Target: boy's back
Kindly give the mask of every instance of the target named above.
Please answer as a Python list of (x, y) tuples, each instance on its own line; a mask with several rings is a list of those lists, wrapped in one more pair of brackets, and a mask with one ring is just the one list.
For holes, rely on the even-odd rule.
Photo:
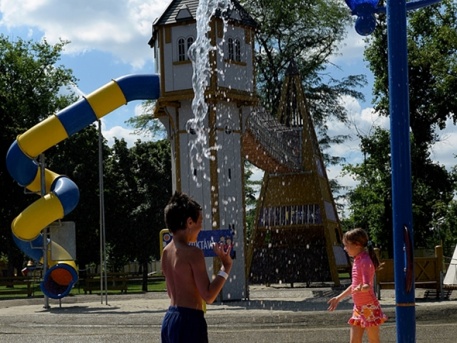
[(203, 252), (198, 248), (193, 246), (184, 246), (180, 243), (176, 244), (172, 241), (163, 251), (162, 262), (162, 270), (167, 282), (167, 291), (170, 298), (170, 306), (178, 306), (202, 310), (202, 300), (195, 281), (193, 271), (199, 264), (198, 260), (204, 260)]

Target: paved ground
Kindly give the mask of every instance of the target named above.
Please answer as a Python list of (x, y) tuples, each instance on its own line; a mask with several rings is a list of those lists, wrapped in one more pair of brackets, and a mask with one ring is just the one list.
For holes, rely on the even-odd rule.
[[(112, 343), (123, 342), (160, 342), (160, 324), (168, 303), (166, 293), (137, 294), (108, 295), (107, 299), (98, 295), (80, 295), (64, 298), (61, 302), (50, 299), (51, 308), (44, 308), (44, 299), (0, 300), (0, 343), (17, 342), (70, 342), (108, 342)], [(351, 312), (352, 304), (349, 299), (341, 303), (337, 311), (330, 313), (326, 311), (326, 300), (340, 292), (327, 285), (313, 285), (309, 287), (274, 285), (270, 287), (250, 286), (250, 300), (208, 305), (206, 317), (208, 322), (210, 342), (228, 343), (251, 342), (348, 342), (349, 332), (346, 322)], [(457, 342), (457, 291), (451, 292), (446, 300), (437, 300), (434, 293), (418, 290), (416, 294), (416, 342), (431, 343), (429, 342), (452, 343)], [(393, 291), (383, 291), (382, 306), (390, 320), (382, 326), (382, 342), (396, 342), (395, 300)]]

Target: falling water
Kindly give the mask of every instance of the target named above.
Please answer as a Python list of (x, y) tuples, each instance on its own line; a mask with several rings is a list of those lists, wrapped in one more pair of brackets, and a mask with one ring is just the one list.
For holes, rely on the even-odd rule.
[(203, 158), (211, 158), (210, 151), (219, 147), (207, 147), (207, 129), (204, 124), (204, 120), (208, 111), (208, 106), (205, 100), (205, 93), (211, 74), (211, 68), (209, 58), (211, 52), (218, 48), (211, 45), (209, 35), (211, 18), (215, 15), (217, 11), (224, 12), (230, 8), (231, 4), (231, 0), (200, 0), (197, 10), (197, 36), (188, 53), (193, 65), (193, 74), (192, 81), (194, 93), (194, 97), (192, 103), (192, 110), (195, 117), (186, 122), (186, 129), (188, 132), (196, 135), (196, 139), (190, 142), (191, 170), (196, 169), (202, 169)]

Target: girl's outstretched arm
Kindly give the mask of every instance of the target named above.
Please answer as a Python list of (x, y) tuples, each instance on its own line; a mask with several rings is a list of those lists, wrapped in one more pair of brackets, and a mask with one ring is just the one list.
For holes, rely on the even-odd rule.
[(339, 295), (330, 299), (327, 303), (329, 304), (328, 310), (331, 311), (335, 310), (337, 307), (339, 302), (343, 299), (348, 296), (352, 293), (352, 285), (351, 285)]

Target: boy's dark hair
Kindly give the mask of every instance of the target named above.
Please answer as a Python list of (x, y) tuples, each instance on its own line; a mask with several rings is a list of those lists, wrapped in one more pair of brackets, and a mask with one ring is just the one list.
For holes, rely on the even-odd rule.
[(184, 230), (186, 227), (186, 222), (189, 217), (194, 221), (197, 221), (199, 216), (202, 209), (200, 205), (194, 200), (186, 194), (176, 191), (171, 198), (165, 208), (164, 213), (164, 217), (166, 225), (170, 232), (174, 233), (179, 230)]

